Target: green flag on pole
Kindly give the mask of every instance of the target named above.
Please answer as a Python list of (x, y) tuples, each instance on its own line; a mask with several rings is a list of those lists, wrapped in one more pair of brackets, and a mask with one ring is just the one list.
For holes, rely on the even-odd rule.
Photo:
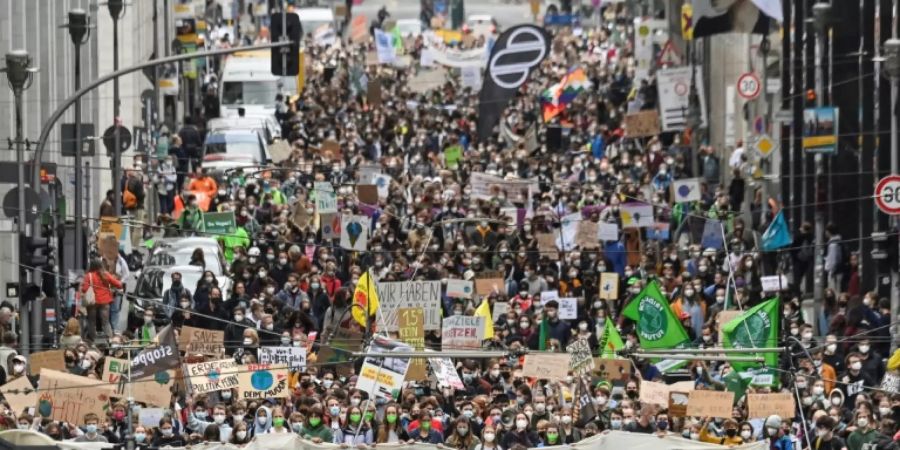
[(667, 300), (660, 290), (658, 282), (654, 280), (647, 285), (623, 310), (623, 314), (628, 318), (636, 322), (637, 333), (642, 348), (648, 349), (655, 348), (670, 349), (689, 342), (689, 336), (680, 322), (675, 316)]
[[(736, 349), (749, 348), (778, 347), (778, 335), (780, 328), (780, 299), (776, 297), (753, 307), (734, 319), (723, 325), (722, 330), (724, 348), (732, 348)], [(764, 358), (766, 367), (777, 367), (779, 353), (767, 352), (769, 353), (728, 354), (732, 356), (760, 356)], [(737, 370), (742, 370), (753, 367), (758, 367), (757, 363), (733, 361), (729, 364)]]
[(604, 330), (599, 343), (599, 346), (601, 350), (601, 357), (610, 359), (617, 358), (616, 351), (624, 348), (624, 344), (618, 331), (613, 324), (611, 320), (606, 320)]

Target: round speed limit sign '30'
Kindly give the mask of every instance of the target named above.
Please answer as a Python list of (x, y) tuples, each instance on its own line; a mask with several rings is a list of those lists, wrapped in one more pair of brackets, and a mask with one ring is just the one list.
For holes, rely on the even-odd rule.
[(746, 100), (752, 100), (756, 98), (760, 95), (762, 84), (758, 76), (751, 71), (740, 76), (737, 83), (737, 90), (739, 95)]
[(895, 215), (900, 214), (900, 175), (888, 175), (880, 180), (877, 185), (875, 191), (875, 202), (879, 209), (886, 214)]

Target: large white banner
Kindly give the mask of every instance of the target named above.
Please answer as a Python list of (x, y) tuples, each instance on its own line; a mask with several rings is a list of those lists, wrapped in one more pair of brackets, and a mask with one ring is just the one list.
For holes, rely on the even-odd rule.
[[(661, 126), (663, 131), (679, 131), (684, 130), (687, 124), (687, 116), (690, 103), (690, 89), (693, 75), (691, 67), (678, 67), (659, 70), (657, 74)], [(707, 115), (704, 89), (701, 75), (698, 71), (696, 78), (696, 87), (700, 103), (702, 127), (707, 127)]]
[(424, 316), (424, 330), (441, 330), (441, 281), (405, 281), (403, 282), (379, 282), (376, 286), (380, 307), (384, 320), (384, 325), (380, 318), (375, 322), (379, 327), (385, 326), (386, 331), (398, 331), (397, 311), (401, 308), (422, 308)]

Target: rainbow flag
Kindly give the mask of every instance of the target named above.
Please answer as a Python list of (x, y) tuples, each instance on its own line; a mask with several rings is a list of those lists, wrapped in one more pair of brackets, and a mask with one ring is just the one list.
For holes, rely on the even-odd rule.
[(590, 86), (590, 84), (583, 69), (577, 68), (569, 71), (560, 82), (545, 90), (541, 96), (544, 122), (547, 122), (561, 113), (566, 107), (570, 103), (575, 99), (578, 94)]

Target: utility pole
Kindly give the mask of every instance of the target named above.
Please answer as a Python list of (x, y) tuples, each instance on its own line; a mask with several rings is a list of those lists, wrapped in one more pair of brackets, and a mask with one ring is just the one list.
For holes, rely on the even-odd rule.
[[(27, 283), (27, 268), (24, 264), (28, 260), (22, 257), (29, 251), (27, 243), (26, 210), (25, 190), (26, 186), (26, 177), (24, 164), (25, 140), (23, 128), (23, 92), (31, 86), (33, 79), (33, 75), (37, 70), (31, 66), (31, 56), (24, 50), (14, 50), (6, 54), (6, 72), (8, 83), (13, 92), (15, 100), (15, 121), (16, 135), (15, 139), (16, 157), (18, 169), (17, 190), (18, 211), (17, 218), (17, 231), (19, 246), (18, 286), (21, 332), (20, 341), (22, 354), (27, 356), (30, 352), (30, 335), (29, 306), (23, 300)], [(37, 309), (33, 314), (42, 314)], [(36, 234), (38, 230), (34, 230), (31, 234)]]
[[(900, 82), (900, 39), (897, 38), (896, 29), (892, 27), (892, 37), (884, 42), (884, 60), (882, 64), (882, 69), (890, 82), (891, 108), (890, 134), (891, 152), (890, 166), (892, 175), (896, 175), (900, 170), (898, 158), (898, 122), (897, 108), (898, 98), (898, 82)], [(895, 269), (891, 274), (891, 317), (897, 317), (900, 313), (900, 290), (898, 274)], [(897, 216), (892, 216), (895, 232), (900, 226), (900, 221)], [(891, 335), (896, 336), (898, 326), (894, 325)], [(892, 340), (892, 352), (896, 347), (896, 343)], [(900, 248), (897, 253), (900, 255)]]
[[(114, 209), (117, 215), (122, 213), (121, 170), (121, 138), (119, 129), (120, 125), (120, 97), (119, 80), (117, 77), (113, 82), (114, 120), (113, 119), (114, 133), (114, 148), (111, 161), (111, 172), (114, 195)], [(107, 0), (107, 6), (113, 22), (113, 61), (114, 71), (118, 71), (119, 67), (119, 20), (124, 16), (125, 8), (125, 0)]]
[[(74, 120), (75, 134), (75, 203), (74, 214), (75, 242), (74, 249), (75, 271), (83, 270), (85, 266), (84, 248), (83, 209), (84, 186), (83, 177), (83, 137), (81, 133), (81, 104), (80, 99), (75, 104)], [(74, 45), (74, 91), (76, 92), (80, 89), (81, 79), (81, 69), (80, 48), (89, 38), (91, 28), (88, 14), (85, 10), (77, 8), (69, 11), (68, 16), (69, 22), (66, 26), (69, 31), (70, 37)], [(37, 160), (34, 164), (40, 164)]]
[[(831, 4), (823, 2), (819, 2), (813, 5), (813, 16), (816, 33), (815, 46), (816, 57), (814, 61), (817, 66), (815, 79), (816, 87), (816, 103), (819, 108), (823, 106), (825, 92), (823, 81), (825, 66), (824, 44), (827, 35), (829, 16)], [(824, 289), (827, 280), (824, 265), (825, 260), (824, 235), (825, 228), (824, 205), (816, 204), (814, 216), (815, 220), (814, 229), (815, 234), (814, 267), (815, 274), (814, 289), (814, 297), (817, 313), (820, 308), (819, 304), (824, 298)], [(822, 199), (820, 192), (823, 187), (824, 164), (822, 152), (817, 152), (814, 156), (815, 171), (813, 203), (819, 203)]]

